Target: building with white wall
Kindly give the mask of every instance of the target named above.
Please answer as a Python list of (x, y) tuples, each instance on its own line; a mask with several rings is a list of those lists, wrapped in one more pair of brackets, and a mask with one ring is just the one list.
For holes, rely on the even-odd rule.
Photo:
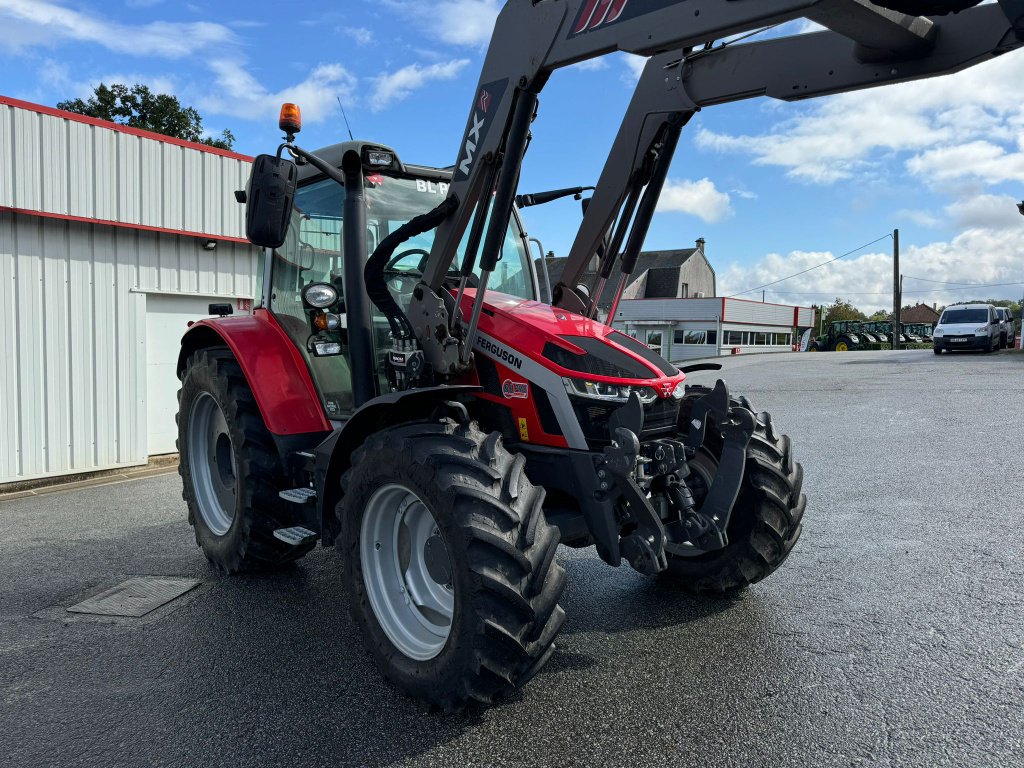
[(613, 326), (646, 343), (672, 362), (723, 355), (790, 351), (804, 329), (813, 327), (815, 321), (813, 308), (767, 303), (724, 297), (714, 298), (623, 299), (619, 304)]
[(0, 483), (143, 464), (153, 455), (175, 451), (176, 378), (174, 368), (186, 322), (206, 316), (211, 302), (232, 302), (238, 311), (249, 311), (254, 293), (257, 252), (244, 238), (244, 211), (232, 194), (246, 185), (252, 158), (0, 96), (0, 402)]

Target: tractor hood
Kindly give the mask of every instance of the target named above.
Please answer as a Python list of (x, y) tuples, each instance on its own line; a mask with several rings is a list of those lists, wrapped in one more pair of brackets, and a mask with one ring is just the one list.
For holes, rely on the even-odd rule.
[[(587, 378), (602, 381), (646, 381), (668, 379), (680, 381), (684, 378), (680, 371), (641, 342), (597, 321), (543, 303), (489, 291), (479, 326), (480, 331), (511, 349), (567, 376), (584, 374)], [(471, 310), (476, 290), (467, 289), (463, 298), (462, 311), (466, 316)]]

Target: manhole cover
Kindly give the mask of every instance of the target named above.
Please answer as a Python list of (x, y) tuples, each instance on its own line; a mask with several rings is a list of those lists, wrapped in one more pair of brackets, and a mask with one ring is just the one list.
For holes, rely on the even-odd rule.
[(202, 583), (194, 579), (155, 577), (137, 577), (129, 579), (114, 587), (67, 608), (67, 612), (106, 616), (141, 617), (183, 595)]

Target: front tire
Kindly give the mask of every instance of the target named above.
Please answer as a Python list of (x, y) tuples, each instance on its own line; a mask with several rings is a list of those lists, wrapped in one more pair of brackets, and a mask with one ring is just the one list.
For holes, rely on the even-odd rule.
[(274, 530), (297, 524), (286, 504), (276, 495), (284, 483), (279, 457), (242, 370), (230, 350), (222, 347), (199, 350), (189, 358), (182, 376), (177, 418), (178, 426), (179, 473), (183, 482), (183, 497), (189, 509), (188, 519), (194, 530), (196, 541), (209, 561), (223, 573), (263, 569), (294, 561), (315, 548), (315, 541), (294, 547), (273, 537)]
[[(504, 450), (500, 433), (484, 434), (477, 426), (448, 423), (403, 425), (378, 432), (353, 454), (352, 466), (342, 478), (343, 497), (336, 510), (342, 527), (338, 544), (345, 554), (344, 573), (350, 592), (350, 609), (365, 644), (384, 676), (412, 697), (448, 712), (463, 708), (470, 700), (487, 703), (527, 682), (554, 652), (554, 641), (565, 619), (558, 601), (565, 585), (565, 572), (555, 561), (559, 531), (545, 521), (542, 508), (545, 491), (530, 484), (525, 475), (525, 457)], [(429, 536), (413, 532), (424, 525), (432, 528)], [(396, 592), (412, 599), (393, 599)], [(410, 512), (416, 522), (405, 523)]]
[[(668, 554), (668, 569), (662, 573), (663, 578), (685, 591), (696, 594), (722, 596), (734, 594), (770, 575), (786, 560), (800, 536), (807, 499), (802, 492), (803, 467), (793, 460), (791, 441), (788, 436), (777, 434), (768, 412), (755, 414), (746, 398), (731, 398), (731, 409), (743, 408), (755, 415), (755, 431), (748, 445), (743, 482), (727, 528), (729, 543), (724, 549), (693, 557)], [(706, 485), (710, 483), (722, 448), (720, 433), (709, 423), (704, 447), (694, 460)], [(692, 404), (712, 390), (706, 387), (690, 386), (683, 401), (679, 421), (681, 435), (688, 433)]]

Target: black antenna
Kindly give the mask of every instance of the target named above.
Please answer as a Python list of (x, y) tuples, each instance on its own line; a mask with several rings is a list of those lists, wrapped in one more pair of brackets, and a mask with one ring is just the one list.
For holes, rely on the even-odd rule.
[(350, 140), (354, 141), (354, 137), (350, 128), (345, 111), (339, 96), (336, 96), (340, 109), (344, 119)]

